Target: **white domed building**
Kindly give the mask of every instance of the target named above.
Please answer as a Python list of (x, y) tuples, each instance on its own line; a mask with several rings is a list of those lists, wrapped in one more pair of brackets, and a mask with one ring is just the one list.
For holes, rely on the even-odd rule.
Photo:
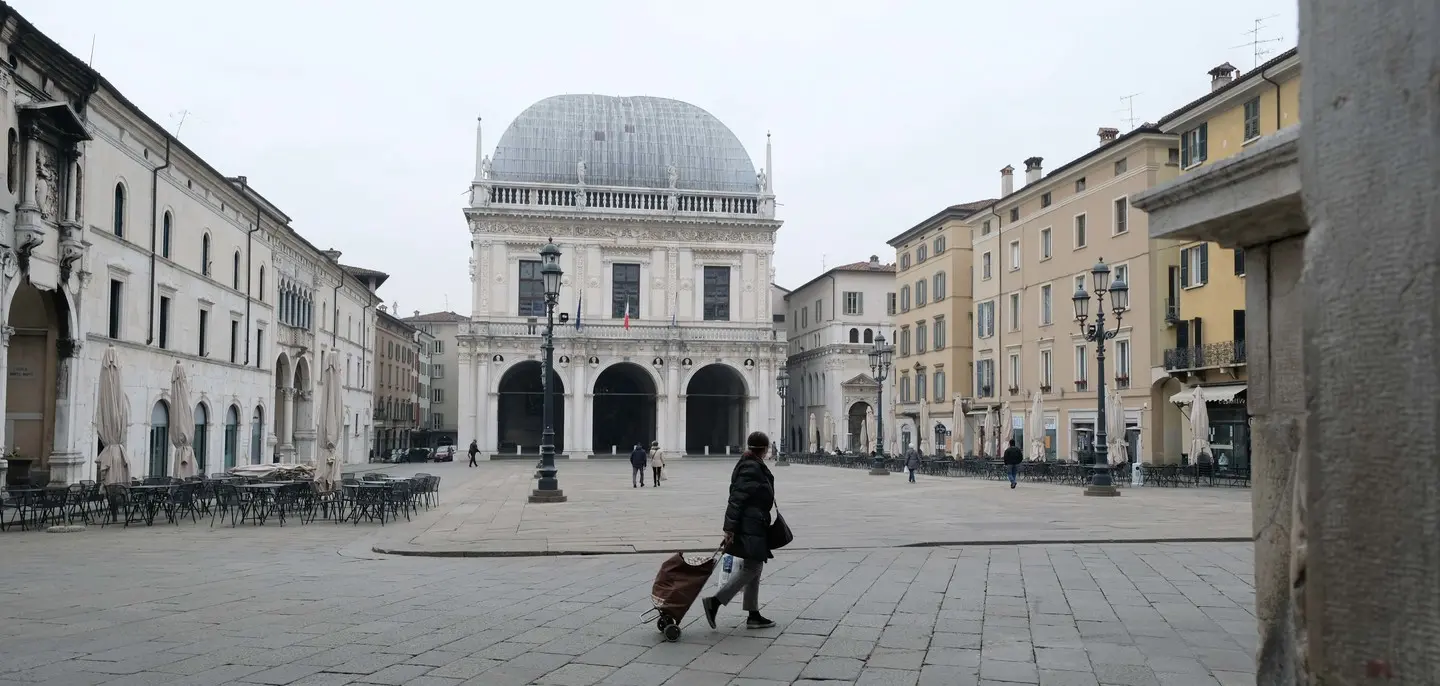
[(505, 130), (491, 156), (477, 127), (476, 172), (465, 216), (472, 235), (472, 313), (459, 332), (459, 445), (476, 438), (483, 453), (494, 458), (536, 454), (541, 440), (541, 335), (545, 318), (538, 250), (551, 238), (560, 249), (564, 274), (557, 312), (554, 388), (557, 452), (572, 458), (627, 453), (635, 443), (657, 440), (668, 450), (694, 455), (738, 453), (749, 430), (764, 430), (779, 437), (780, 408), (774, 380), (785, 359), (783, 333), (773, 322), (771, 288), (776, 219), (767, 140), (765, 169), (758, 171), (738, 138), (721, 121), (697, 106), (664, 98), (564, 95), (543, 99), (522, 112)]

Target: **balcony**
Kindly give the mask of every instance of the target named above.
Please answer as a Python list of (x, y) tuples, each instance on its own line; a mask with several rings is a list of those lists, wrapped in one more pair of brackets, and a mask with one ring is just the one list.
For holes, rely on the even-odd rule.
[(1172, 326), (1176, 324), (1180, 321), (1179, 305), (1177, 300), (1167, 298), (1164, 305), (1165, 309), (1164, 317), (1166, 324)]
[(1235, 367), (1246, 364), (1246, 346), (1244, 340), (1205, 344), (1198, 347), (1170, 348), (1164, 352), (1164, 365), (1167, 371), (1174, 372)]
[[(555, 336), (556, 340), (633, 340), (648, 341), (659, 340), (758, 343), (785, 343), (784, 332), (773, 329), (769, 323), (726, 325), (695, 325), (684, 323), (674, 326), (667, 324), (632, 324), (628, 330), (620, 324), (584, 324), (578, 331), (571, 322), (563, 325), (556, 323)], [(460, 336), (499, 337), (539, 337), (544, 329), (543, 320), (536, 318), (535, 323), (520, 322), (460, 323)]]
[(541, 184), (512, 184), (485, 180), (472, 185), (473, 205), (477, 207), (533, 211), (553, 211), (571, 213), (578, 211), (620, 214), (650, 214), (666, 212), (684, 216), (724, 216), (768, 219), (773, 217), (773, 197), (761, 195), (757, 186), (756, 193), (732, 193), (675, 189), (640, 189), (625, 187), (581, 187), (573, 185)]
[(283, 346), (298, 349), (311, 349), (315, 348), (314, 335), (307, 329), (295, 327), (284, 324), (277, 326), (277, 343)]

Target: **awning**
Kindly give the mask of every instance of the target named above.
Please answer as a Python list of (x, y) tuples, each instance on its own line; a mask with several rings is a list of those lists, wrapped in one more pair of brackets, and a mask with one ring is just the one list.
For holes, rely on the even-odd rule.
[[(1207, 386), (1201, 386), (1202, 396), (1207, 403), (1214, 402), (1233, 402), (1238, 395), (1248, 390), (1248, 384), (1231, 384), (1233, 385)], [(1170, 402), (1178, 406), (1188, 405), (1192, 400), (1193, 388), (1188, 388), (1170, 397)]]

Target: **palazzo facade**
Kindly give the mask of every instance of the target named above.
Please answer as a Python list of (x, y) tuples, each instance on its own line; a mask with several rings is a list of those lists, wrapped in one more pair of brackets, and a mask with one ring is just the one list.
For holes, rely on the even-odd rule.
[(723, 123), (694, 105), (660, 98), (568, 95), (546, 98), (527, 109), (506, 129), (490, 157), (477, 126), (476, 171), (465, 216), (471, 233), (472, 312), (458, 333), (458, 445), (476, 439), (486, 455), (497, 458), (538, 452), (543, 392), (541, 341), (545, 311), (538, 250), (551, 239), (559, 246), (564, 275), (556, 308), (554, 425), (558, 452), (573, 458), (628, 453), (633, 444), (658, 440), (667, 450), (711, 456), (740, 451), (748, 431), (764, 430), (778, 437), (781, 404), (773, 382), (785, 359), (785, 336), (773, 324), (771, 288), (776, 219), (768, 140), (765, 169), (757, 172), (743, 145)]

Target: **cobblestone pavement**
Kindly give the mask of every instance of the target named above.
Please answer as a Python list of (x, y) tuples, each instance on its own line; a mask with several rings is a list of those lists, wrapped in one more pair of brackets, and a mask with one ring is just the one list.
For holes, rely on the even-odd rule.
[[(735, 605), (722, 612), (719, 630), (711, 631), (694, 611), (679, 643), (665, 643), (652, 625), (639, 623), (661, 555), (500, 558), (385, 557), (369, 551), (374, 527), (326, 524), (230, 528), (188, 524), (59, 534), (7, 532), (0, 539), (0, 686), (37, 683), (61, 685), (368, 684), (503, 686), (653, 685), (919, 684), (951, 686), (1012, 684), (1170, 686), (1252, 684), (1255, 637), (1251, 545), (1236, 543), (980, 546), (784, 552), (766, 568), (761, 602), (778, 627), (748, 632)], [(385, 528), (422, 530), (425, 520)]]
[[(797, 535), (797, 545), (808, 549), (881, 547), (941, 543), (1087, 542), (1216, 539), (1251, 540), (1250, 490), (1233, 488), (1124, 488), (1121, 498), (1085, 498), (1080, 487), (1027, 483), (1012, 491), (1006, 483), (979, 479), (922, 476), (912, 485), (902, 476), (871, 477), (866, 470), (799, 465), (774, 468), (779, 503)], [(467, 481), (450, 490), (445, 510), (422, 530), (382, 539), (378, 550), (391, 553), (458, 555), (593, 553), (702, 549), (715, 543), (733, 462), (725, 458), (672, 460), (661, 488), (632, 489), (628, 460), (561, 460), (559, 481), (570, 501), (563, 504), (527, 504), (533, 486), (534, 461), (492, 461), (472, 470), (460, 464), (436, 466), (447, 480), (453, 474)]]

